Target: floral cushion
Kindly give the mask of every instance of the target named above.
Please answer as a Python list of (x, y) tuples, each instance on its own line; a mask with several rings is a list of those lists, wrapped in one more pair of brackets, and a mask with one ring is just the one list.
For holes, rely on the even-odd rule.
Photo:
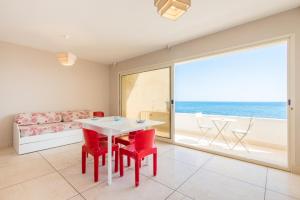
[(25, 125), (19, 126), (20, 132), (21, 137), (38, 135), (50, 133), (54, 133), (67, 130), (80, 129), (82, 128), (82, 125), (80, 123), (76, 122), (61, 122), (59, 123), (45, 124)]
[(82, 124), (78, 122), (64, 122), (62, 123), (64, 127), (64, 130), (67, 130), (80, 129), (82, 128)]
[(29, 125), (46, 124), (61, 122), (62, 121), (62, 117), (60, 113), (56, 112), (36, 112), (32, 113), (23, 113), (17, 114), (15, 118), (15, 122), (20, 125)]
[(77, 119), (85, 119), (91, 117), (91, 112), (87, 110), (82, 110), (84, 111), (70, 111), (62, 112), (61, 115), (62, 113), (62, 118), (63, 122), (69, 122), (73, 121)]

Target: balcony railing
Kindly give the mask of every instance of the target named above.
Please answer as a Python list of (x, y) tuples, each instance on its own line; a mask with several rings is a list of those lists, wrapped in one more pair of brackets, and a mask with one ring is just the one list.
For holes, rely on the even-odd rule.
[[(211, 129), (205, 134), (201, 132), (195, 114), (185, 113), (175, 113), (175, 141), (182, 144), (209, 149), (227, 154), (235, 155), (241, 157), (245, 157), (252, 160), (256, 160), (285, 167), (287, 166), (287, 119), (254, 118), (254, 123), (252, 129), (247, 134), (243, 141), (246, 147), (245, 149), (241, 144), (234, 146), (238, 140), (232, 132), (232, 129), (239, 129), (244, 130), (248, 127), (250, 118), (248, 117), (227, 116), (207, 115), (202, 115), (206, 122), (205, 123), (211, 123)], [(211, 143), (218, 133), (218, 131), (211, 119), (215, 118), (226, 119), (232, 120), (227, 127), (222, 132), (215, 141)], [(220, 127), (222, 127), (221, 123)]]
[[(286, 149), (287, 143), (287, 120), (283, 119), (259, 118), (254, 118), (254, 123), (253, 127), (245, 139), (247, 143), (265, 147), (269, 147), (279, 149)], [(179, 132), (189, 132), (198, 135), (200, 134), (196, 116), (194, 114), (186, 113), (176, 113), (175, 118), (175, 130)], [(231, 129), (246, 129), (248, 125), (249, 121), (249, 117), (224, 116), (212, 115), (203, 115), (203, 118), (207, 118), (206, 123), (209, 123), (209, 119), (216, 117), (222, 118), (235, 119), (224, 131), (226, 138), (233, 141), (236, 138), (230, 133)], [(213, 130), (208, 132), (207, 137), (212, 137), (216, 134), (217, 130), (213, 125)]]

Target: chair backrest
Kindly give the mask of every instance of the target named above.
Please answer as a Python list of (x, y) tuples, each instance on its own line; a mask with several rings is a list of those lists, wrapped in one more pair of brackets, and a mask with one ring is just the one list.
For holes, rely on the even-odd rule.
[(137, 130), (139, 131), (135, 131), (129, 132), (128, 136), (129, 138), (130, 139), (135, 139), (136, 132), (137, 133), (142, 131), (144, 130)]
[(247, 130), (247, 132), (250, 132), (254, 125), (254, 121), (255, 121), (253, 117), (251, 119), (250, 117), (249, 124)]
[(93, 112), (93, 116), (96, 117), (104, 117), (104, 112), (100, 111), (95, 111), (97, 112)]
[(83, 132), (85, 143), (86, 148), (87, 148), (91, 150), (93, 149), (97, 149), (99, 146), (99, 141), (98, 134), (97, 132), (92, 130), (86, 129), (83, 128)]
[(205, 116), (201, 113), (195, 113), (195, 116), (194, 114), (196, 121), (196, 122), (198, 126), (199, 127), (204, 126), (208, 126), (212, 123), (211, 122), (208, 117)]
[(203, 115), (202, 113), (195, 113), (194, 116), (198, 125), (200, 124), (200, 121), (202, 121)]
[(135, 144), (134, 142), (135, 148), (138, 152), (139, 151), (145, 150), (153, 148), (154, 144), (155, 136), (155, 130), (153, 129), (148, 129), (150, 130), (145, 130), (139, 131), (135, 133)]

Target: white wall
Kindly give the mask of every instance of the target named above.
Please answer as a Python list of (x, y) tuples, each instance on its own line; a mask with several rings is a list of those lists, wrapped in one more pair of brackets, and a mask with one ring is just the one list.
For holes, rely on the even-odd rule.
[(109, 67), (95, 63), (79, 59), (73, 67), (65, 67), (60, 65), (57, 61), (54, 53), (43, 51), (2, 42), (0, 42), (0, 147), (10, 146), (12, 143), (12, 123), (14, 114), (21, 112), (44, 111), (57, 111), (83, 109), (102, 110), (107, 114), (109, 111)]
[[(207, 55), (213, 52), (221, 51), (250, 44), (256, 42), (283, 36), (288, 34), (292, 34), (295, 36), (295, 40), (293, 44), (295, 54), (293, 56), (290, 64), (294, 64), (296, 67), (294, 76), (296, 77), (293, 87), (295, 87), (294, 108), (293, 112), (294, 112), (296, 120), (300, 119), (300, 109), (297, 109), (298, 104), (300, 107), (300, 92), (298, 87), (300, 87), (300, 70), (297, 68), (300, 67), (300, 8), (292, 10), (242, 25), (223, 31), (200, 38), (181, 44), (175, 46), (170, 49), (165, 49), (131, 59), (119, 63), (111, 69), (110, 81), (111, 85), (111, 102), (110, 107), (113, 114), (118, 113), (118, 76), (119, 72), (135, 69), (147, 68), (151, 66), (166, 64), (171, 64), (177, 60), (182, 60)], [(295, 154), (291, 155), (291, 162), (292, 171), (300, 173), (300, 123), (295, 123), (297, 124), (290, 128), (294, 128), (296, 133), (295, 138), (292, 138), (291, 145), (294, 149)]]

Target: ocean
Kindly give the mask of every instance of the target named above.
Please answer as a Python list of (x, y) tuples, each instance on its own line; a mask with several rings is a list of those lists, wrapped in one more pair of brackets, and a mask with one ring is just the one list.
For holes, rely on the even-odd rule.
[(216, 115), (239, 116), (265, 118), (287, 119), (287, 102), (193, 102), (175, 101), (175, 113), (196, 113), (200, 112), (204, 114)]

